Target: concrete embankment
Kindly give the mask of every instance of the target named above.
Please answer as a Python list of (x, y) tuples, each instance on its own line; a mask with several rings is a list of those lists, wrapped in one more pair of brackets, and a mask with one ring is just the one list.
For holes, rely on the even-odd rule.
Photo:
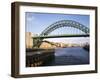
[(54, 54), (55, 50), (53, 49), (45, 49), (47, 50), (43, 49), (27, 49), (26, 54), (26, 67), (33, 67), (42, 66), (44, 64), (53, 60), (55, 56)]

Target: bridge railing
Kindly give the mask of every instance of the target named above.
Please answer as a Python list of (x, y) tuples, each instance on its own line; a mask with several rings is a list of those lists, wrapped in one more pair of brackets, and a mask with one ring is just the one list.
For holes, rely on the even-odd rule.
[(65, 35), (50, 35), (46, 36), (48, 35), (44, 36), (41, 36), (31, 37), (35, 39), (40, 38), (56, 38), (69, 37), (89, 37), (89, 34), (69, 34)]

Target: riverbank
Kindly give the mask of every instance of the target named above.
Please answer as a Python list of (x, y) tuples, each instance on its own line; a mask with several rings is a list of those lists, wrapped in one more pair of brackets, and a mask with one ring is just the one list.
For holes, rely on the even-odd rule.
[(33, 53), (30, 52), (27, 52), (28, 57), (30, 53), (30, 58), (31, 57), (30, 59), (31, 63), (29, 64), (32, 64), (26, 67), (32, 67), (47, 66), (53, 66), (68, 65), (76, 65), (89, 64), (89, 52), (84, 49), (81, 47), (71, 47), (69, 48), (58, 48), (54, 50), (56, 51), (52, 52), (52, 50), (48, 52), (45, 52), (45, 54), (42, 54), (41, 49), (38, 55), (33, 55), (36, 54), (37, 54), (38, 51), (35, 52), (37, 53), (33, 52), (35, 53), (31, 52)]
[(43, 50), (45, 49), (28, 49), (26, 52), (26, 67), (34, 67), (41, 66), (46, 63), (47, 63), (52, 60), (54, 59), (55, 55), (54, 54), (55, 50), (53, 49)]
[(89, 45), (86, 45), (82, 48), (88, 51), (90, 50), (89, 47)]

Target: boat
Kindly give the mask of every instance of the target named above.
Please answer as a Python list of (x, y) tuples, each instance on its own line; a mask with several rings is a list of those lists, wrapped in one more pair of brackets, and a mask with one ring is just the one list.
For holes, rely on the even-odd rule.
[(89, 45), (85, 45), (83, 48), (88, 51), (89, 51)]

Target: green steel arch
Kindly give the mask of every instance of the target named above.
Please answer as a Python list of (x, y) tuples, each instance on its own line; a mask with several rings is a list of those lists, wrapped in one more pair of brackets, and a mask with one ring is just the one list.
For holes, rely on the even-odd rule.
[(90, 33), (89, 32), (89, 28), (85, 26), (82, 24), (81, 24), (78, 22), (70, 20), (60, 20), (62, 21), (58, 21), (54, 23), (49, 26), (43, 31), (42, 32), (40, 35), (40, 36), (43, 35), (47, 35), (53, 31), (59, 28), (64, 27), (71, 27), (76, 28), (80, 30), (86, 34)]
[[(59, 21), (58, 21), (54, 23), (49, 26), (44, 30), (42, 32), (40, 35), (41, 36), (45, 36), (49, 34), (53, 31), (59, 28), (66, 27), (70, 27), (75, 28), (80, 30), (86, 34), (89, 34), (89, 28), (78, 22), (71, 20), (61, 20)], [(39, 37), (33, 46), (34, 47), (39, 47), (41, 44), (43, 39), (40, 38)]]

